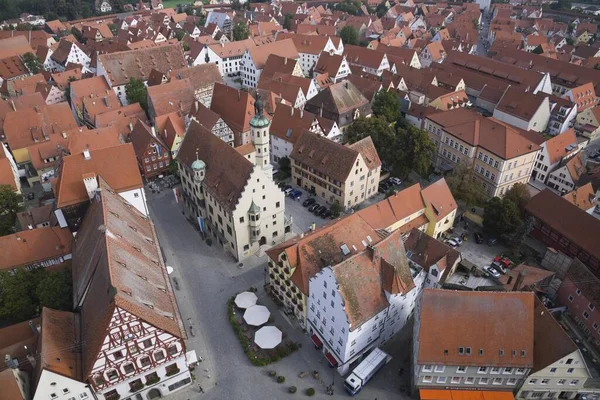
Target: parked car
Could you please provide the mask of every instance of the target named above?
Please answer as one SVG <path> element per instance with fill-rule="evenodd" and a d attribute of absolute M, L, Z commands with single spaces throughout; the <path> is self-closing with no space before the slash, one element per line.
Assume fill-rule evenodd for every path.
<path fill-rule="evenodd" d="M 292 199 L 297 200 L 301 197 L 302 193 L 300 190 L 296 189 L 297 190 L 292 190 L 289 194 L 289 195 Z"/>
<path fill-rule="evenodd" d="M 511 266 L 512 262 L 510 259 L 501 255 L 502 256 L 497 256 L 494 258 L 494 262 L 496 262 L 502 265 L 507 268 L 508 268 Z"/>
<path fill-rule="evenodd" d="M 490 237 L 487 242 L 488 246 L 494 246 L 497 242 L 497 238 L 493 237 Z"/>
<path fill-rule="evenodd" d="M 458 245 L 456 246 L 461 246 L 463 244 L 463 240 L 459 237 L 457 236 L 453 236 L 455 237 L 451 237 L 451 240 L 455 242 Z"/>
<path fill-rule="evenodd" d="M 498 278 L 500 277 L 500 273 L 495 269 L 491 266 L 487 266 L 483 268 L 485 269 L 484 270 L 496 278 Z"/>
<path fill-rule="evenodd" d="M 327 208 L 324 206 L 319 205 L 319 207 L 314 210 L 313 213 L 316 216 L 322 215 L 320 214 L 325 211 Z"/>
<path fill-rule="evenodd" d="M 284 194 L 287 195 L 292 192 L 293 189 L 291 185 L 286 185 L 283 189 Z"/>
<path fill-rule="evenodd" d="M 380 183 L 378 188 L 378 192 L 381 193 L 385 193 L 389 190 L 389 186 L 385 183 Z"/>
<path fill-rule="evenodd" d="M 494 261 L 490 266 L 496 270 L 497 271 L 505 275 L 507 270 L 506 270 L 505 266 L 500 263 L 496 261 Z"/>
<path fill-rule="evenodd" d="M 331 218 L 333 215 L 330 209 L 327 209 L 323 215 L 321 216 L 325 219 Z"/>
<path fill-rule="evenodd" d="M 319 210 L 318 214 L 316 215 L 323 217 L 324 217 L 325 213 L 329 210 L 328 209 L 326 206 L 322 206 Z"/>
<path fill-rule="evenodd" d="M 448 239 L 444 241 L 444 243 L 453 248 L 459 247 L 458 246 L 458 244 L 452 239 Z"/>
<path fill-rule="evenodd" d="M 390 177 L 387 181 L 388 184 L 399 185 L 401 185 L 402 181 L 399 178 L 395 177 Z"/>
<path fill-rule="evenodd" d="M 480 232 L 476 232 L 474 233 L 475 241 L 478 244 L 482 244 L 484 242 L 484 238 L 482 234 Z"/>
<path fill-rule="evenodd" d="M 318 208 L 321 206 L 319 204 L 315 202 L 313 205 L 309 206 L 308 210 L 309 212 L 313 212 Z"/>
<path fill-rule="evenodd" d="M 316 200 L 313 198 L 308 198 L 301 204 L 305 207 L 308 207 L 316 203 Z"/>

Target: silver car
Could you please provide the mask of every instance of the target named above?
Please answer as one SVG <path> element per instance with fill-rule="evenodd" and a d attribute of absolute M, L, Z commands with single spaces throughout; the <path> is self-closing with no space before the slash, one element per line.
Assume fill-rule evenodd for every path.
<path fill-rule="evenodd" d="M 496 278 L 498 278 L 500 277 L 500 273 L 490 265 L 491 266 L 488 266 L 484 267 L 484 270 Z"/>

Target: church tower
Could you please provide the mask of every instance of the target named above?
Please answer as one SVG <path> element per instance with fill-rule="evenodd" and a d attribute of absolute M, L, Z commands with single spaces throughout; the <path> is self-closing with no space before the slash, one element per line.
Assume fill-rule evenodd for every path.
<path fill-rule="evenodd" d="M 258 94 L 254 105 L 255 109 L 255 116 L 250 120 L 251 134 L 251 139 L 256 150 L 255 157 L 255 165 L 261 168 L 271 168 L 270 159 L 270 134 L 269 130 L 270 122 L 263 114 L 264 105 Z"/>

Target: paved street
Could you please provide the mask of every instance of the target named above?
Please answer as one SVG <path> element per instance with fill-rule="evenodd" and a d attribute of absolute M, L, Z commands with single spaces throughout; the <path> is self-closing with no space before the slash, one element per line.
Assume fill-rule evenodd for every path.
<path fill-rule="evenodd" d="M 480 28 L 479 32 L 479 36 L 477 40 L 477 54 L 481 56 L 487 56 L 487 51 L 485 46 L 488 42 L 489 22 L 487 19 L 487 15 L 483 13 L 481 20 Z"/>
<path fill-rule="evenodd" d="M 278 399 L 290 396 L 286 391 L 290 385 L 298 386 L 297 396 L 304 397 L 303 391 L 312 386 L 317 390 L 316 398 L 347 398 L 341 377 L 335 373 L 335 396 L 325 396 L 325 387 L 333 377 L 333 371 L 326 366 L 326 361 L 312 345 L 310 340 L 283 315 L 263 292 L 265 258 L 260 259 L 254 256 L 244 261 L 244 268 L 239 268 L 231 256 L 225 255 L 217 246 L 209 247 L 200 240 L 199 234 L 183 216 L 171 190 L 157 194 L 148 193 L 148 205 L 168 264 L 174 268 L 171 278 L 177 280 L 179 288 L 175 293 L 188 334 L 188 350 L 195 349 L 198 355 L 204 358 L 195 371 L 196 380 L 192 388 L 187 388 L 168 398 L 177 400 L 192 399 Z M 258 288 L 259 303 L 267 306 L 271 311 L 276 323 L 288 334 L 288 338 L 302 344 L 300 350 L 275 364 L 260 368 L 252 366 L 247 359 L 229 323 L 227 316 L 227 300 L 238 292 L 248 289 L 251 285 Z M 401 381 L 398 377 L 398 371 L 409 352 L 397 357 L 376 376 L 356 398 L 361 399 L 407 399 L 400 391 Z M 408 331 L 389 344 L 403 352 L 411 351 Z M 324 382 L 320 383 L 310 376 L 300 379 L 299 372 L 318 370 Z M 284 384 L 278 384 L 267 374 L 272 368 L 287 379 Z M 195 383 L 201 384 L 206 393 L 200 394 Z M 404 365 L 405 375 L 409 367 Z M 193 335 L 189 334 L 191 324 Z"/>

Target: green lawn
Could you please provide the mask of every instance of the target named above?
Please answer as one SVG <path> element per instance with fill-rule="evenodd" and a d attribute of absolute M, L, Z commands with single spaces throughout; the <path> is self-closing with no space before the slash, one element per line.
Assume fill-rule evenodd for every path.
<path fill-rule="evenodd" d="M 191 3 L 191 2 L 184 0 L 163 0 L 163 4 L 164 8 L 177 8 L 177 5 L 180 4 Z"/>

